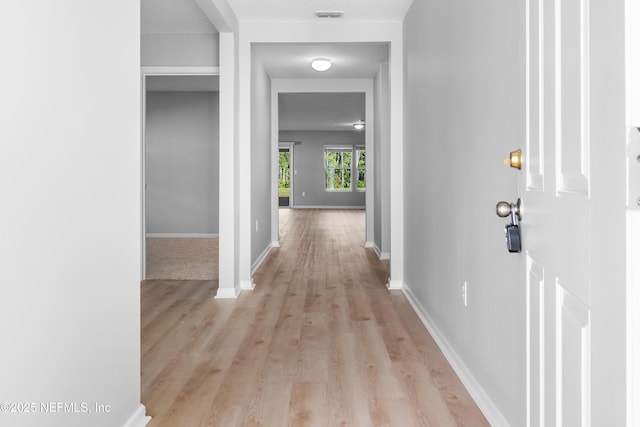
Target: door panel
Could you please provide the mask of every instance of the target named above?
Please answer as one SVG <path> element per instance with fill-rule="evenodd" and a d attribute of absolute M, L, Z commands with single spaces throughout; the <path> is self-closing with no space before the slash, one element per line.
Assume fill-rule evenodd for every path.
<path fill-rule="evenodd" d="M 528 376 L 528 396 L 530 404 L 528 418 L 531 426 L 544 425 L 545 413 L 545 349 L 544 345 L 545 327 L 545 294 L 544 269 L 528 254 L 527 259 L 527 278 L 526 282 L 528 303 L 527 307 L 528 351 L 527 366 Z"/>
<path fill-rule="evenodd" d="M 591 225 L 590 200 L 590 63 L 589 0 L 528 0 L 527 7 L 527 126 L 525 157 L 525 179 L 519 190 L 524 203 L 524 216 L 522 224 L 523 247 L 527 257 L 527 316 L 529 400 L 528 407 L 528 426 L 589 426 L 590 386 L 590 265 L 589 229 Z"/>
<path fill-rule="evenodd" d="M 556 335 L 558 330 L 556 322 L 557 302 L 556 304 L 557 291 L 555 280 L 545 280 L 543 297 L 544 305 L 542 313 L 544 327 L 542 336 L 540 339 L 543 344 L 541 357 L 543 358 L 545 391 L 544 402 L 544 418 L 545 422 L 541 424 L 531 424 L 531 426 L 554 426 L 556 421 L 557 405 L 557 396 L 559 392 L 556 388 L 556 378 L 557 366 L 556 352 L 557 344 Z"/>
<path fill-rule="evenodd" d="M 557 306 L 556 321 L 557 370 L 556 374 L 557 418 L 557 426 L 589 426 L 590 384 L 590 326 L 589 311 L 585 305 L 566 291 L 557 279 L 556 284 L 556 302 Z"/>
<path fill-rule="evenodd" d="M 588 0 L 555 0 L 556 41 L 555 45 L 556 55 L 554 59 L 556 67 L 555 73 L 556 91 L 556 140 L 557 192 L 575 193 L 588 196 L 589 144 L 589 95 L 589 84 L 588 53 L 589 49 Z"/>
<path fill-rule="evenodd" d="M 527 83 L 527 113 L 528 119 L 527 123 L 526 146 L 525 152 L 529 154 L 528 160 L 525 164 L 527 191 L 544 190 L 544 176 L 543 111 L 542 107 L 544 96 L 540 77 L 543 72 L 543 49 L 541 25 L 542 21 L 543 4 L 542 0 L 530 0 L 527 8 L 529 17 L 527 24 L 527 55 L 528 65 L 526 75 Z"/>

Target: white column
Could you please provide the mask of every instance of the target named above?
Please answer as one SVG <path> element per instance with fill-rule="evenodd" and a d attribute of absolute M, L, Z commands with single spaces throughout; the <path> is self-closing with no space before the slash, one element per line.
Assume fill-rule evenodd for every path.
<path fill-rule="evenodd" d="M 252 236 L 251 211 L 251 88 L 251 42 L 247 39 L 243 39 L 241 28 L 238 55 L 238 113 L 238 157 L 237 161 L 238 173 L 238 196 L 239 200 L 237 216 L 238 220 L 237 228 L 238 232 L 238 261 L 239 287 L 243 290 L 251 290 L 254 286 L 251 275 L 251 240 Z"/>
<path fill-rule="evenodd" d="M 388 285 L 389 289 L 401 289 L 403 285 L 404 249 L 403 239 L 404 233 L 404 224 L 403 220 L 404 210 L 403 129 L 403 50 L 401 38 L 398 38 L 390 47 L 390 161 L 390 249 L 391 253 L 390 268 L 390 277 Z"/>
<path fill-rule="evenodd" d="M 235 229 L 238 225 L 235 216 L 236 194 L 236 165 L 237 161 L 235 152 L 236 140 L 236 101 L 236 79 L 235 34 L 223 31 L 220 35 L 220 118 L 219 171 L 220 176 L 219 201 L 219 287 L 215 298 L 236 298 L 239 293 L 239 289 L 236 285 Z"/>

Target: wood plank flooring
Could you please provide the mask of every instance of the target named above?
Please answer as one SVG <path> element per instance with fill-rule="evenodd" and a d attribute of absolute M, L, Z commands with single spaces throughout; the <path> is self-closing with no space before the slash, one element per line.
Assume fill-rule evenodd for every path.
<path fill-rule="evenodd" d="M 283 209 L 281 213 L 280 248 L 274 249 L 254 276 L 256 287 L 254 291 L 243 292 L 237 300 L 217 300 L 213 298 L 217 283 L 212 281 L 145 281 L 142 285 L 142 400 L 152 420 L 149 427 L 252 426 L 363 426 L 487 426 L 487 422 L 400 291 L 388 291 L 385 286 L 388 275 L 388 263 L 380 261 L 372 250 L 364 248 L 364 210 L 295 210 Z"/>

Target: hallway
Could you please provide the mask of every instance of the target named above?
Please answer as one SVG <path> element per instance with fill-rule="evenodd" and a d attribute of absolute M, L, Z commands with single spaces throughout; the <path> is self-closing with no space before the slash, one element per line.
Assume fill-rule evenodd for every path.
<path fill-rule="evenodd" d="M 141 290 L 142 310 L 142 401 L 153 418 L 149 426 L 238 426 L 253 425 L 276 426 L 480 426 L 488 424 L 452 370 L 401 292 L 387 290 L 388 263 L 379 261 L 372 249 L 364 249 L 364 210 L 291 210 L 281 210 L 280 248 L 274 249 L 254 276 L 256 287 L 253 292 L 243 292 L 237 301 L 213 299 L 216 283 L 209 281 L 145 281 Z"/>

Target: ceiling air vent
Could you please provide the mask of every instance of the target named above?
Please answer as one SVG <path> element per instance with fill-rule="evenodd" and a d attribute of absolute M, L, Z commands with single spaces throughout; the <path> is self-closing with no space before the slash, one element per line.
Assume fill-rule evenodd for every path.
<path fill-rule="evenodd" d="M 317 18 L 334 18 L 332 19 L 338 18 L 342 18 L 345 12 L 341 11 L 316 11 L 315 14 Z"/>

